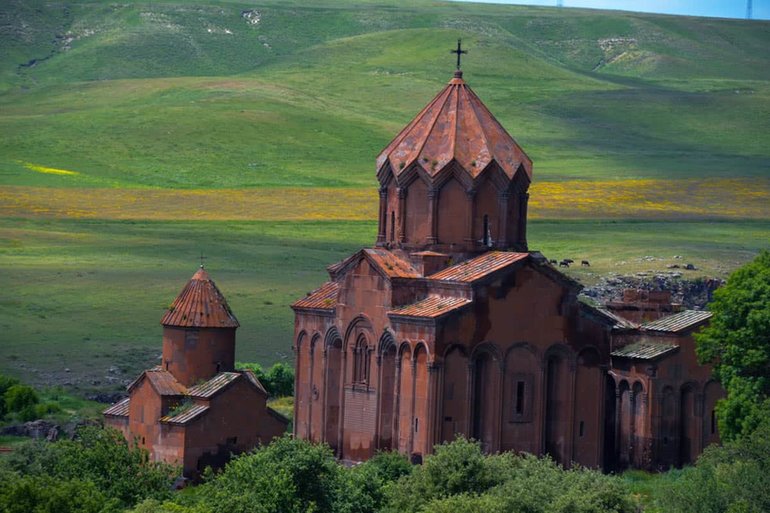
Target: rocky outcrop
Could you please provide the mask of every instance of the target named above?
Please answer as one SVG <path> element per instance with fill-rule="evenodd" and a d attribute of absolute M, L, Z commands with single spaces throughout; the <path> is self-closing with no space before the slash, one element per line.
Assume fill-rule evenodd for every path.
<path fill-rule="evenodd" d="M 648 272 L 641 272 L 633 275 L 614 275 L 601 278 L 598 284 L 584 289 L 581 295 L 599 304 L 620 300 L 624 289 L 637 289 L 651 291 L 671 291 L 673 303 L 681 303 L 686 309 L 703 310 L 713 297 L 713 292 L 725 282 L 717 278 L 699 278 L 691 279 L 683 278 L 681 273 L 677 272 L 652 273 Z"/>

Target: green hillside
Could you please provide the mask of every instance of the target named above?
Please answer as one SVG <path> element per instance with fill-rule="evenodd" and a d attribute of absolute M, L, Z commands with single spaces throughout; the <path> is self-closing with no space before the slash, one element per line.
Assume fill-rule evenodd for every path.
<path fill-rule="evenodd" d="M 374 162 L 377 154 L 452 76 L 455 39 L 463 38 L 465 78 L 535 162 L 529 229 L 531 246 L 554 258 L 590 259 L 593 267 L 568 271 L 588 283 L 609 272 L 665 271 L 675 254 L 700 268 L 689 276 L 724 275 L 767 246 L 770 233 L 770 22 L 723 20 L 586 10 L 407 0 L 153 1 L 5 0 L 0 3 L 0 267 L 0 369 L 36 384 L 63 383 L 84 388 L 119 388 L 121 380 L 156 362 L 160 340 L 159 317 L 196 267 L 201 251 L 241 322 L 238 359 L 267 363 L 291 357 L 292 313 L 288 304 L 325 280 L 324 267 L 374 240 L 376 205 Z M 123 371 L 118 378 L 106 370 L 115 364 Z"/>
<path fill-rule="evenodd" d="M 770 23 L 764 22 L 440 2 L 406 3 L 303 3 L 169 2 L 165 3 L 57 2 L 11 0 L 2 3 L 0 17 L 0 91 L 0 183 L 51 186 L 105 186 L 197 188 L 276 186 L 371 186 L 374 156 L 450 76 L 453 62 L 448 50 L 459 36 L 470 50 L 465 62 L 466 78 L 536 162 L 536 179 L 737 176 L 767 176 L 770 142 Z M 28 163 L 78 172 L 66 178 L 40 175 L 23 166 Z M 257 23 L 242 16 L 249 9 L 259 13 Z"/>

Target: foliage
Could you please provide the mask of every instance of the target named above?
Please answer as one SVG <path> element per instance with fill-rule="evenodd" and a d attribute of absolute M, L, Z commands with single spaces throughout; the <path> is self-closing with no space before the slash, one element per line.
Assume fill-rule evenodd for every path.
<path fill-rule="evenodd" d="M 4 397 L 6 392 L 12 387 L 21 383 L 17 379 L 7 376 L 0 374 L 0 421 L 8 411 Z"/>
<path fill-rule="evenodd" d="M 40 402 L 40 398 L 32 387 L 20 384 L 11 386 L 5 393 L 3 397 L 5 405 L 5 411 L 18 414 L 19 420 L 26 421 L 38 419 L 38 412 L 35 407 Z"/>
<path fill-rule="evenodd" d="M 85 427 L 78 430 L 76 440 L 62 440 L 52 443 L 38 441 L 19 446 L 5 462 L 5 468 L 23 477 L 36 478 L 26 483 L 31 486 L 48 478 L 63 481 L 82 480 L 92 486 L 107 498 L 116 500 L 120 506 L 129 507 L 148 497 L 162 499 L 170 497 L 170 488 L 177 471 L 168 465 L 150 462 L 146 451 L 130 447 L 118 431 L 93 427 Z"/>
<path fill-rule="evenodd" d="M 717 290 L 709 307 L 714 314 L 709 325 L 696 335 L 697 353 L 700 360 L 714 365 L 714 374 L 727 391 L 727 397 L 718 403 L 717 412 L 721 437 L 726 440 L 734 439 L 738 436 L 751 434 L 770 408 L 770 251 L 765 250 L 751 262 L 732 273 L 724 286 Z"/>
<path fill-rule="evenodd" d="M 259 363 L 249 363 L 237 362 L 236 367 L 242 369 L 252 371 L 257 377 L 271 397 L 279 397 L 292 396 L 294 392 L 294 371 L 293 367 L 283 362 L 274 363 L 266 372 Z"/>
<path fill-rule="evenodd" d="M 111 500 L 91 482 L 77 479 L 61 479 L 48 476 L 21 476 L 10 473 L 0 474 L 0 513 L 117 513 L 121 511 L 117 500 Z"/>
<path fill-rule="evenodd" d="M 727 442 L 723 447 L 711 446 L 706 449 L 694 467 L 688 467 L 680 471 L 670 471 L 670 478 L 662 483 L 657 501 L 665 513 L 689 513 L 695 511 L 702 513 L 761 513 L 770 511 L 770 411 L 765 411 L 765 417 L 753 432 L 736 440 Z"/>
<path fill-rule="evenodd" d="M 341 496 L 343 469 L 336 461 L 330 447 L 323 445 L 314 445 L 306 441 L 296 440 L 287 435 L 249 454 L 243 455 L 229 462 L 223 471 L 205 484 L 202 492 L 203 502 L 215 513 L 249 513 L 274 512 L 297 513 L 311 511 L 322 513 L 336 511 L 335 505 L 342 500 Z"/>
<path fill-rule="evenodd" d="M 435 455 L 426 457 L 425 464 L 417 468 L 410 476 L 400 479 L 389 491 L 389 501 L 385 510 L 393 513 L 403 511 L 448 512 L 495 512 L 524 511 L 532 513 L 561 512 L 567 513 L 634 512 L 634 506 L 622 481 L 617 478 L 581 468 L 565 470 L 548 458 L 541 459 L 531 455 L 518 456 L 510 453 L 484 457 L 478 443 L 457 438 L 454 442 L 435 447 Z"/>

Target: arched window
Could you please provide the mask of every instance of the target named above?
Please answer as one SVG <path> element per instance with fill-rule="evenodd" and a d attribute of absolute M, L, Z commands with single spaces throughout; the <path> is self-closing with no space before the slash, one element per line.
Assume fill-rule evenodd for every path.
<path fill-rule="evenodd" d="M 370 360 L 369 355 L 369 350 L 367 341 L 364 335 L 362 333 L 357 340 L 354 348 L 353 383 L 367 384 L 369 380 L 369 364 Z"/>

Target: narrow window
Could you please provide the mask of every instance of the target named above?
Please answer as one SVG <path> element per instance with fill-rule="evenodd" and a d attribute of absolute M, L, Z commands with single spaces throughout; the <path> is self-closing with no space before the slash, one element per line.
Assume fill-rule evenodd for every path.
<path fill-rule="evenodd" d="M 581 420 L 579 424 L 579 436 L 582 437 L 584 436 L 584 421 Z"/>
<path fill-rule="evenodd" d="M 515 413 L 518 415 L 523 415 L 524 411 L 525 381 L 517 381 L 516 388 L 516 400 Z"/>
<path fill-rule="evenodd" d="M 169 371 L 169 362 L 167 359 L 165 362 L 165 370 Z"/>
<path fill-rule="evenodd" d="M 358 339 L 353 350 L 354 354 L 353 363 L 353 382 L 367 384 L 369 379 L 369 360 L 368 345 L 364 336 L 362 334 Z"/>
<path fill-rule="evenodd" d="M 216 372 L 219 373 L 221 368 L 221 364 L 220 362 L 216 362 Z"/>
<path fill-rule="evenodd" d="M 142 445 L 145 445 L 145 437 L 142 437 Z"/>
<path fill-rule="evenodd" d="M 490 241 L 489 224 L 489 216 L 485 214 L 483 217 L 483 244 L 484 246 L 488 246 Z"/>
<path fill-rule="evenodd" d="M 390 242 L 394 242 L 395 238 L 395 216 L 394 211 L 391 211 L 390 224 Z"/>
<path fill-rule="evenodd" d="M 416 434 L 418 431 L 419 423 L 419 419 L 417 418 L 415 418 L 414 429 Z"/>
<path fill-rule="evenodd" d="M 710 427 L 711 433 L 712 435 L 716 433 L 716 417 L 715 410 L 713 409 L 711 410 L 710 423 Z"/>

